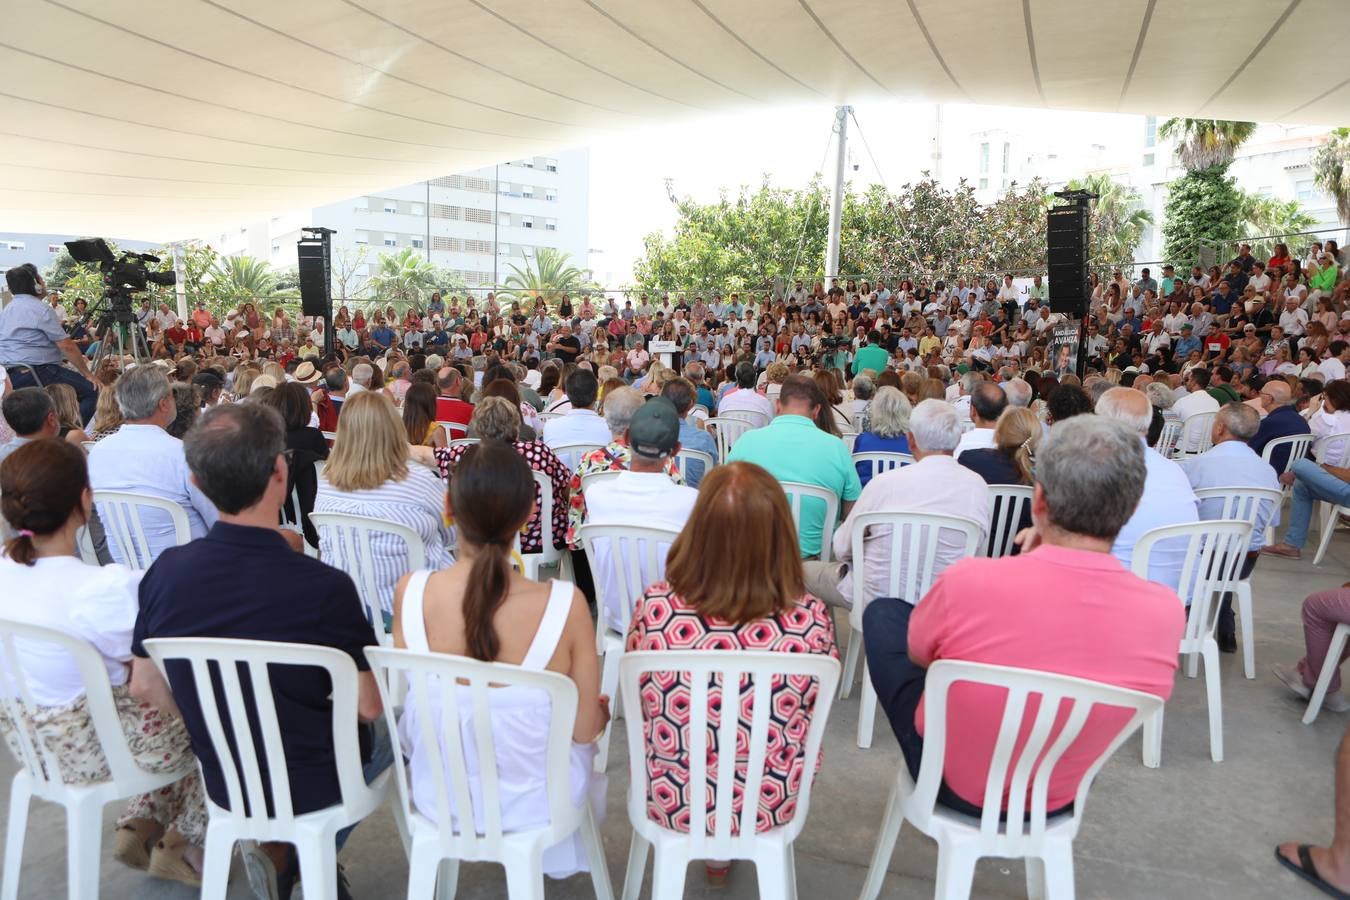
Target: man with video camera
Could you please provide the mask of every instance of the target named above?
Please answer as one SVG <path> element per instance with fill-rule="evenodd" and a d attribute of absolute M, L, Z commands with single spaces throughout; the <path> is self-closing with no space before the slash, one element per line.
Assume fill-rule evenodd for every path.
<path fill-rule="evenodd" d="M 97 394 L 91 371 L 76 341 L 67 334 L 53 308 L 43 299 L 47 293 L 46 285 L 34 264 L 26 263 L 6 271 L 6 283 L 14 299 L 0 314 L 0 365 L 6 366 L 14 387 L 33 386 L 33 373 L 43 386 L 58 383 L 70 384 L 76 393 L 83 422 L 89 422 L 95 410 Z M 69 361 L 72 369 L 62 365 L 62 357 Z"/>

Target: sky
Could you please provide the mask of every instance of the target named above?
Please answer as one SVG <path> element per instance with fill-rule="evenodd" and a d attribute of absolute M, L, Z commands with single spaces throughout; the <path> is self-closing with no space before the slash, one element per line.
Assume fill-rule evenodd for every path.
<path fill-rule="evenodd" d="M 776 186 L 801 187 L 824 166 L 828 181 L 833 178 L 834 146 L 830 141 L 835 110 L 826 104 L 717 115 L 626 132 L 590 144 L 590 266 L 604 287 L 617 287 L 631 280 L 632 262 L 641 256 L 643 235 L 656 230 L 670 231 L 676 218 L 664 181 L 673 179 L 675 193 L 712 203 L 724 187 L 734 194 L 741 185 L 757 186 L 766 173 Z M 893 103 L 857 104 L 855 114 L 859 128 L 849 121 L 850 166 L 847 172 L 857 190 L 877 180 L 893 188 L 919 178 L 923 170 L 930 169 L 936 106 L 932 103 Z M 1107 143 L 1117 130 L 1138 128 L 1142 117 L 1056 110 L 942 104 L 944 180 L 959 173 L 972 174 L 974 133 L 999 128 L 1024 133 L 1054 129 L 1080 144 Z"/>

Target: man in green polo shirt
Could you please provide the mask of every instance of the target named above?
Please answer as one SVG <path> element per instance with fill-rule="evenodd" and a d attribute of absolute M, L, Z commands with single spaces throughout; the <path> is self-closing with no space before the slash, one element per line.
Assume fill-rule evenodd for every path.
<path fill-rule="evenodd" d="M 819 390 L 809 376 L 798 374 L 784 380 L 777 404 L 777 414 L 770 425 L 748 431 L 737 440 L 728 456 L 728 461 L 747 461 L 761 466 L 781 482 L 798 482 L 822 487 L 834 493 L 841 501 L 840 518 L 846 516 L 861 492 L 861 485 L 849 450 L 841 439 L 817 428 L 813 420 L 820 407 Z M 825 509 L 823 500 L 803 497 L 798 528 L 799 548 L 804 559 L 821 554 Z M 829 523 L 829 531 L 833 531 L 834 523 Z"/>
<path fill-rule="evenodd" d="M 871 330 L 867 336 L 867 342 L 857 349 L 851 369 L 852 374 L 856 376 L 866 369 L 870 369 L 879 375 L 886 367 L 890 359 L 889 354 L 881 344 L 881 336 L 878 330 Z"/>

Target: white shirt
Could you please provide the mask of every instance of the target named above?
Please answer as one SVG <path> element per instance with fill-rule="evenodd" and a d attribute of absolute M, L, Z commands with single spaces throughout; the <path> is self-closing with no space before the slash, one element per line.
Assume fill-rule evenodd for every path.
<path fill-rule="evenodd" d="M 1228 440 L 1215 445 L 1212 449 L 1200 455 L 1178 462 L 1194 489 L 1221 487 L 1248 487 L 1281 490 L 1274 468 L 1244 442 L 1236 440 Z M 1280 503 L 1261 503 L 1249 547 L 1250 552 L 1260 550 L 1264 544 L 1266 526 L 1277 526 L 1280 521 Z M 1199 502 L 1199 515 L 1202 520 L 1221 519 L 1225 500 L 1218 498 L 1208 498 Z M 1238 513 L 1247 511 L 1239 508 Z"/>
<path fill-rule="evenodd" d="M 585 492 L 586 524 L 629 524 L 681 531 L 688 519 L 698 498 L 698 490 L 676 483 L 665 472 L 647 473 L 624 471 L 615 478 L 601 481 L 588 487 Z M 604 601 L 606 621 L 613 629 L 625 631 L 631 616 L 631 609 L 625 612 L 615 607 L 620 600 L 609 559 L 608 548 L 597 546 L 595 579 L 598 597 Z M 644 572 L 642 576 L 645 585 L 664 578 L 664 572 Z M 642 546 L 637 546 L 639 561 L 645 555 Z"/>
<path fill-rule="evenodd" d="M 960 464 L 951 456 L 941 454 L 925 457 L 916 463 L 876 475 L 868 482 L 847 518 L 835 532 L 832 547 L 836 560 L 853 563 L 851 531 L 855 517 L 870 512 L 934 513 L 967 517 L 987 528 L 989 520 L 989 490 L 982 477 Z M 865 583 L 868 601 L 889 594 L 891 528 L 881 526 L 870 528 L 864 542 Z M 964 556 L 964 538 L 949 528 L 939 532 L 933 576 Z M 842 597 L 852 600 L 853 577 L 851 571 L 838 585 Z M 903 593 L 907 578 L 906 560 L 896 563 L 900 573 L 899 584 Z M 921 598 L 902 598 L 916 605 Z"/>
<path fill-rule="evenodd" d="M 592 409 L 568 409 L 565 415 L 547 420 L 544 424 L 543 441 L 551 449 L 564 445 L 581 443 L 603 445 L 608 444 L 612 438 L 611 432 L 604 419 Z"/>
<path fill-rule="evenodd" d="M 1166 459 L 1150 447 L 1145 447 L 1146 479 L 1143 494 L 1133 514 L 1118 534 L 1112 548 L 1112 553 L 1126 568 L 1130 567 L 1134 547 L 1145 532 L 1158 527 L 1199 521 L 1197 501 L 1186 473 L 1175 461 Z M 1175 591 L 1178 587 L 1188 545 L 1187 538 L 1170 540 L 1156 546 L 1151 554 L 1148 580 L 1169 586 Z"/>
<path fill-rule="evenodd" d="M 1279 324 L 1286 335 L 1300 336 L 1305 332 L 1308 321 L 1308 314 L 1303 308 L 1299 307 L 1291 311 L 1287 309 L 1280 314 Z"/>
<path fill-rule="evenodd" d="M 963 433 L 953 453 L 953 459 L 958 459 L 964 451 L 969 450 L 992 448 L 996 446 L 994 436 L 994 429 L 990 427 L 977 427 Z"/>
<path fill-rule="evenodd" d="M 112 686 L 127 684 L 132 634 L 139 607 L 137 589 L 143 573 L 115 564 L 101 567 L 85 565 L 76 557 L 40 557 L 31 568 L 0 556 L 0 595 L 17 601 L 6 605 L 6 616 L 25 623 L 52 628 L 89 642 L 102 658 Z M 35 703 L 45 706 L 62 706 L 84 695 L 86 687 L 72 658 L 63 650 L 48 642 L 16 640 L 17 654 Z"/>
<path fill-rule="evenodd" d="M 189 525 L 191 539 L 203 537 L 218 518 L 217 510 L 192 482 L 181 441 L 156 425 L 127 423 L 92 447 L 88 459 L 91 485 L 94 490 L 122 491 L 147 494 L 174 502 L 184 508 Z M 158 510 L 141 508 L 139 514 L 152 557 L 157 557 L 163 550 L 176 545 L 172 524 L 168 515 Z M 108 528 L 108 548 L 115 562 L 125 562 L 112 528 Z M 100 515 L 105 524 L 110 521 L 111 511 L 100 507 Z"/>
<path fill-rule="evenodd" d="M 760 394 L 753 389 L 738 388 L 728 392 L 718 404 L 719 414 L 726 411 L 746 411 L 758 413 L 765 417 L 765 424 L 774 418 L 774 405 L 768 397 Z"/>
<path fill-rule="evenodd" d="M 1197 390 L 1186 394 L 1175 402 L 1172 408 L 1184 425 L 1187 418 L 1195 414 L 1217 412 L 1220 407 L 1219 402 L 1204 390 Z M 1197 432 L 1188 436 L 1183 433 L 1183 440 L 1178 447 L 1182 450 L 1188 452 L 1198 451 L 1204 438 L 1204 433 Z"/>
<path fill-rule="evenodd" d="M 1334 380 L 1341 380 L 1346 378 L 1346 367 L 1337 357 L 1331 357 L 1318 363 L 1318 371 L 1324 376 L 1324 381 L 1328 383 Z"/>

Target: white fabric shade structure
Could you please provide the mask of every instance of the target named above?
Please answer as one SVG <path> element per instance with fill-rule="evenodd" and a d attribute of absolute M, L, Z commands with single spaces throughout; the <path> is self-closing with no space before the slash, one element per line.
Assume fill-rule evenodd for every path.
<path fill-rule="evenodd" d="M 1350 123 L 1350 63 L 1336 50 L 1350 43 L 1346 0 L 750 0 L 40 0 L 8 0 L 0 43 L 7 55 L 0 104 L 6 123 L 0 136 L 0 227 L 19 231 L 103 234 L 161 240 L 207 233 L 225 225 L 589 141 L 617 129 L 705 113 L 786 103 L 895 99 L 953 101 L 1335 125 Z"/>

